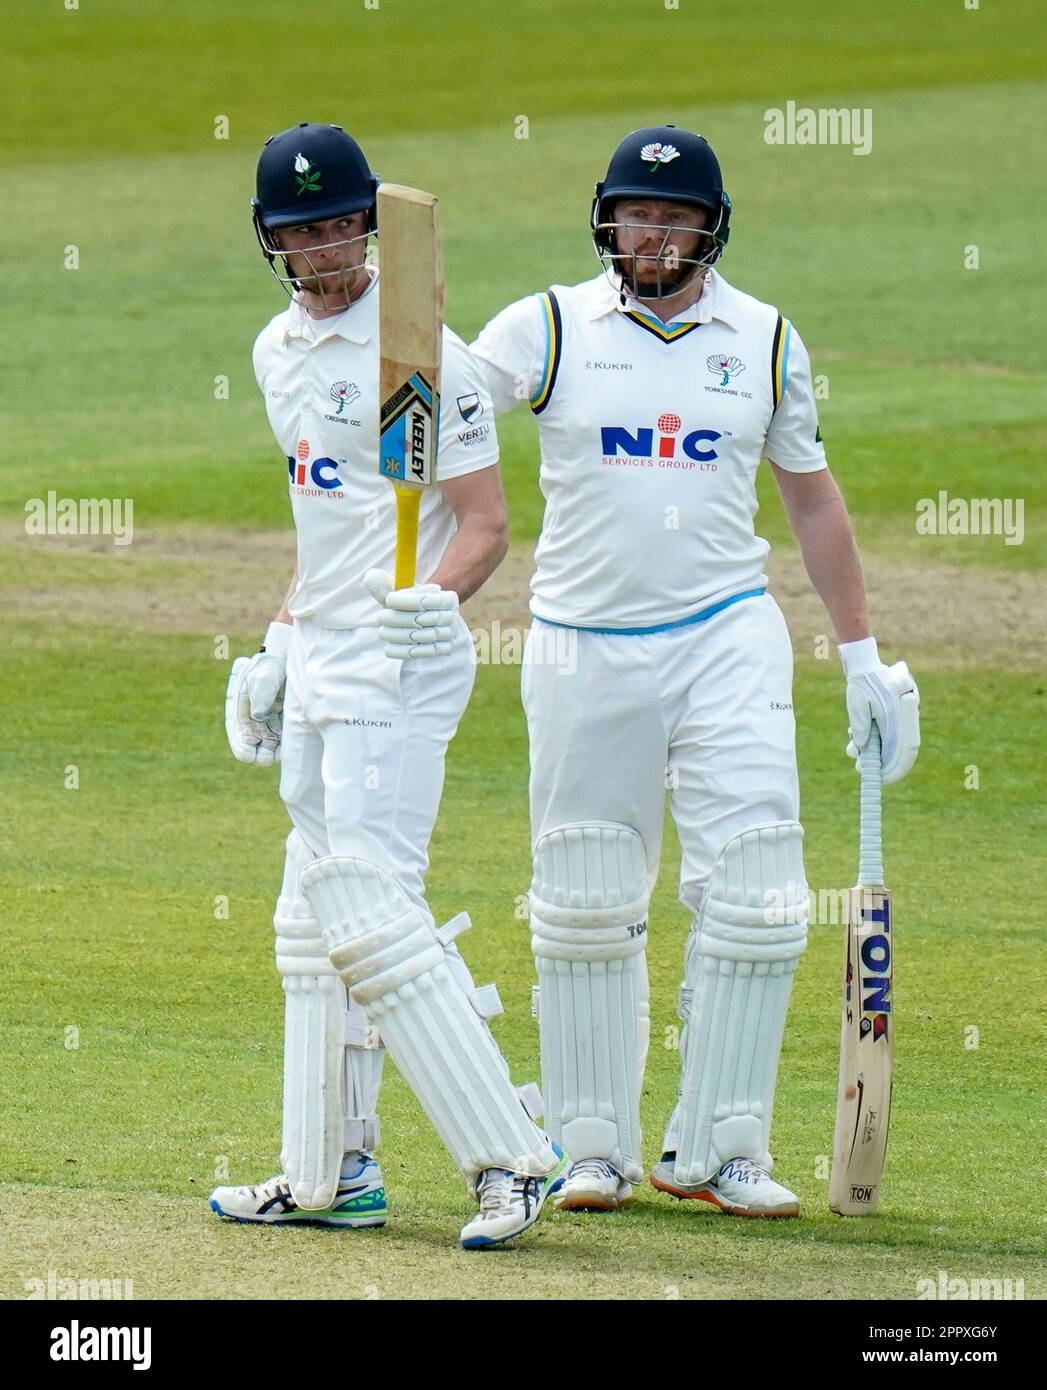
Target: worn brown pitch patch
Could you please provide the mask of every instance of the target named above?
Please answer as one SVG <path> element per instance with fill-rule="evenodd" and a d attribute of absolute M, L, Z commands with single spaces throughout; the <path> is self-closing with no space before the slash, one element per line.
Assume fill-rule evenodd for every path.
<path fill-rule="evenodd" d="M 137 534 L 132 545 L 116 548 L 107 537 L 27 537 L 17 522 L 0 527 L 0 560 L 11 577 L 5 585 L 5 605 L 26 623 L 116 626 L 138 630 L 212 634 L 262 632 L 282 601 L 295 562 L 295 538 L 292 530 L 248 532 L 225 528 L 171 528 Z M 1037 669 L 1047 640 L 1047 579 L 1031 571 L 914 562 L 866 553 L 864 564 L 873 628 L 889 661 L 904 656 L 914 667 L 919 656 L 947 667 L 999 663 L 1012 671 Z M 462 608 L 471 629 L 526 629 L 530 621 L 527 604 L 534 556 L 530 545 L 517 545 L 481 591 Z M 796 548 L 779 548 L 769 562 L 770 589 L 784 609 L 798 656 L 814 656 L 816 638 L 832 635 L 828 616 L 812 587 Z"/>
<path fill-rule="evenodd" d="M 1039 669 L 1047 639 L 1047 579 L 1032 572 L 916 563 L 867 555 L 863 560 L 872 626 L 887 660 L 905 659 L 915 666 L 918 653 L 941 665 L 1000 664 L 1012 670 Z M 814 657 L 816 640 L 821 636 L 833 637 L 830 620 L 804 569 L 800 555 L 795 549 L 778 549 L 769 561 L 770 590 L 784 610 L 798 657 Z M 462 609 L 472 629 L 490 628 L 496 619 L 502 630 L 529 625 L 527 602 L 533 563 L 531 547 L 515 547 L 487 585 Z"/>

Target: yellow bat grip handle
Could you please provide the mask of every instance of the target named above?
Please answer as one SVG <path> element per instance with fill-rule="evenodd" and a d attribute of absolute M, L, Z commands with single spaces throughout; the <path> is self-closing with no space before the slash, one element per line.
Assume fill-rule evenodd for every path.
<path fill-rule="evenodd" d="M 399 590 L 413 586 L 415 581 L 419 512 L 421 493 L 420 489 L 395 487 L 397 515 L 395 568 L 395 588 Z"/>

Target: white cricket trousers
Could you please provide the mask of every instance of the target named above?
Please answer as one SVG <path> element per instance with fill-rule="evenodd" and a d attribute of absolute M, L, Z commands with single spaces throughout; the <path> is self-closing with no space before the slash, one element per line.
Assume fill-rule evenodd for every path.
<path fill-rule="evenodd" d="M 775 600 L 766 593 L 738 601 L 702 622 L 650 635 L 605 635 L 553 627 L 536 620 L 528 637 L 521 686 L 529 730 L 532 844 L 553 828 L 590 821 L 614 821 L 637 830 L 644 841 L 651 890 L 657 878 L 667 793 L 682 849 L 680 899 L 696 915 L 717 856 L 730 838 L 753 825 L 800 818 L 792 693 L 792 648 L 785 620 Z"/>
<path fill-rule="evenodd" d="M 446 750 L 469 699 L 475 677 L 475 654 L 465 622 L 459 615 L 456 648 L 445 657 L 398 661 L 386 657 L 376 628 L 330 630 L 303 618 L 294 621 L 288 660 L 283 726 L 280 791 L 291 820 L 315 855 L 357 856 L 379 865 L 425 913 L 424 881 L 428 866 L 428 847 L 442 792 Z"/>

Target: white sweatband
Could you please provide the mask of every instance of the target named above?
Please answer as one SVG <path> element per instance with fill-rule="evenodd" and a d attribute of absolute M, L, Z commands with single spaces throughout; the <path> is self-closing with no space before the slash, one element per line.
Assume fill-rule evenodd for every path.
<path fill-rule="evenodd" d="M 860 640 L 837 645 L 845 675 L 849 677 L 868 673 L 876 669 L 880 664 L 876 638 L 871 636 Z"/>
<path fill-rule="evenodd" d="M 269 625 L 264 638 L 263 649 L 266 653 L 275 655 L 279 657 L 286 657 L 290 644 L 292 629 L 292 625 L 274 620 Z"/>

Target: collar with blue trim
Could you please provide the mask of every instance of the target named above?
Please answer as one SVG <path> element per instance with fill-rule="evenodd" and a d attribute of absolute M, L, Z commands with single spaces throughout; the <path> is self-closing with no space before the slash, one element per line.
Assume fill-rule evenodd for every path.
<path fill-rule="evenodd" d="M 732 289 L 713 268 L 706 275 L 702 294 L 696 302 L 679 312 L 667 325 L 651 313 L 649 307 L 626 294 L 623 302 L 621 290 L 604 277 L 602 290 L 597 296 L 591 314 L 593 320 L 614 310 L 661 331 L 665 336 L 670 337 L 678 325 L 684 325 L 688 328 L 717 319 L 736 330 L 739 322 L 730 302 Z"/>

